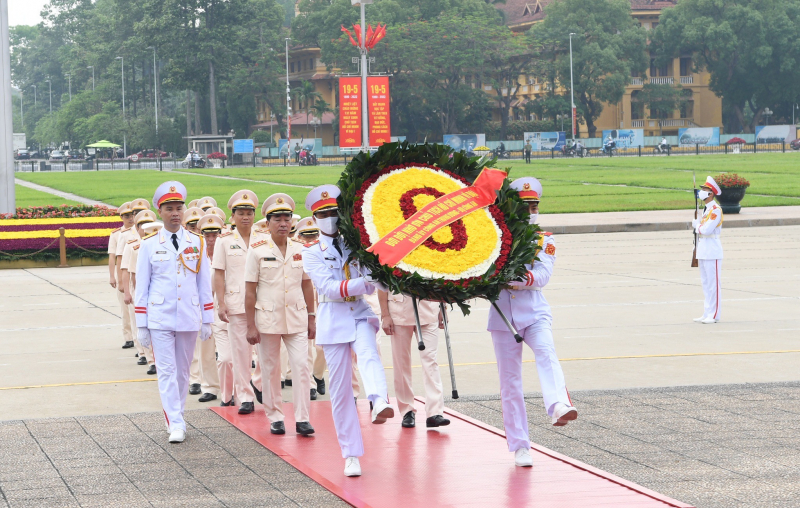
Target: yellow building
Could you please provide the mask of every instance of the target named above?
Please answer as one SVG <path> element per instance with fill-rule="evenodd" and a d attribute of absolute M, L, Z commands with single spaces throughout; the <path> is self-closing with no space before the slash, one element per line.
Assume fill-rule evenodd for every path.
<path fill-rule="evenodd" d="M 606 104 L 595 124 L 598 130 L 595 136 L 600 136 L 603 129 L 644 129 L 644 136 L 677 135 L 679 127 L 722 127 L 722 101 L 708 88 L 709 76 L 708 72 L 692 73 L 691 56 L 674 59 L 671 65 L 656 67 L 653 62 L 645 74 L 632 76 L 621 101 L 617 104 Z M 683 87 L 686 105 L 674 112 L 670 118 L 652 118 L 642 103 L 637 103 L 637 95 L 644 84 L 649 82 L 655 84 L 669 84 Z M 519 32 L 525 31 L 545 17 L 544 8 L 555 0 L 506 0 L 505 4 L 496 5 L 505 13 L 507 24 L 511 30 Z M 674 6 L 677 0 L 631 0 L 632 14 L 646 30 L 656 28 L 662 9 Z M 534 77 L 522 75 L 518 82 L 519 90 L 510 117 L 515 120 L 525 120 L 524 106 L 527 101 L 547 93 L 546 86 Z M 580 127 L 581 137 L 589 135 L 584 123 Z M 495 121 L 500 121 L 500 111 L 496 110 L 493 115 Z M 568 88 L 564 88 L 563 92 L 568 92 Z"/>

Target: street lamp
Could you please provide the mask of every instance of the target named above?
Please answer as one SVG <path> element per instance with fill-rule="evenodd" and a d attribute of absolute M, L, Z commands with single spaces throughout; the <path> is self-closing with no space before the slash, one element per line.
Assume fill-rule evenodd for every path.
<path fill-rule="evenodd" d="M 765 120 L 767 127 L 769 124 L 769 118 L 774 112 L 769 109 L 770 108 L 765 108 L 763 114 L 764 118 L 765 116 Z"/>
<path fill-rule="evenodd" d="M 798 108 L 798 104 L 796 103 L 793 104 L 792 113 L 792 125 L 796 125 L 795 118 L 795 110 L 800 108 Z"/>
<path fill-rule="evenodd" d="M 362 151 L 369 152 L 369 123 L 367 89 L 367 74 L 368 70 L 367 65 L 366 31 L 365 16 L 365 4 L 373 4 L 373 0 L 351 0 L 351 6 L 360 5 L 361 38 L 360 42 L 361 64 L 361 87 L 362 109 Z"/>
<path fill-rule="evenodd" d="M 66 77 L 68 77 L 69 87 L 69 100 L 71 103 L 71 74 L 67 73 L 69 74 L 66 74 Z"/>
<path fill-rule="evenodd" d="M 52 113 L 52 92 L 51 81 L 50 79 L 46 79 L 48 80 L 44 80 L 48 83 L 49 87 L 49 105 L 50 103 L 49 109 L 50 113 Z"/>
<path fill-rule="evenodd" d="M 87 69 L 92 69 L 92 87 L 93 93 L 95 90 L 95 73 L 94 66 L 88 66 Z"/>
<path fill-rule="evenodd" d="M 37 87 L 36 85 L 32 85 L 30 86 L 34 88 L 34 105 L 36 108 L 37 100 Z"/>
<path fill-rule="evenodd" d="M 160 158 L 160 145 L 159 141 L 158 132 L 158 96 L 157 79 L 156 54 L 156 50 L 154 46 L 151 46 L 146 49 L 153 49 L 154 74 L 153 72 L 154 80 L 154 90 L 155 96 L 154 100 L 155 106 L 155 123 L 157 143 L 159 146 L 156 148 L 159 148 L 158 153 Z"/>
<path fill-rule="evenodd" d="M 287 114 L 287 158 L 291 147 L 290 148 L 291 135 L 291 111 L 292 113 L 291 103 L 289 73 L 289 67 L 288 44 L 290 38 L 285 38 L 285 52 L 286 74 Z"/>
<path fill-rule="evenodd" d="M 270 117 L 271 121 L 270 126 L 270 137 L 271 141 L 270 142 L 271 144 L 274 143 L 273 127 L 273 123 L 271 123 L 275 121 L 275 114 L 271 112 Z"/>
<path fill-rule="evenodd" d="M 23 130 L 24 128 L 24 113 L 23 108 L 24 98 L 24 94 L 22 90 L 20 90 L 20 102 L 21 122 Z"/>
<path fill-rule="evenodd" d="M 575 124 L 576 118 L 576 110 L 574 100 L 573 66 L 572 45 L 572 37 L 576 33 L 569 33 L 570 57 L 570 81 L 571 103 L 572 129 L 572 138 L 574 143 L 576 132 L 576 128 Z"/>
<path fill-rule="evenodd" d="M 124 75 L 124 57 L 119 56 L 114 59 L 121 60 L 121 72 L 122 94 L 122 102 L 123 120 L 127 119 L 126 118 L 125 109 L 125 98 Z M 123 154 L 126 158 L 127 156 L 126 135 L 124 132 L 123 137 Z"/>

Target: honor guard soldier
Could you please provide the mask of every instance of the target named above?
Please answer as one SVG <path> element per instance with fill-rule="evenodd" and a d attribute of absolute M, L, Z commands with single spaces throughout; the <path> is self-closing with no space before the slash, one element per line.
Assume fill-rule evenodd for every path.
<path fill-rule="evenodd" d="M 211 272 L 202 237 L 181 227 L 187 190 L 180 182 L 169 181 L 160 185 L 154 194 L 153 203 L 162 219 L 165 227 L 142 241 L 137 262 L 135 307 L 139 340 L 145 347 L 152 343 L 157 369 L 159 390 L 171 442 L 177 443 L 185 440 L 186 426 L 183 416 L 188 387 L 190 365 L 199 331 L 202 341 L 210 338 L 214 307 L 211 286 Z"/>
<path fill-rule="evenodd" d="M 411 297 L 400 294 L 392 294 L 379 290 L 378 294 L 383 332 L 391 338 L 395 393 L 399 410 L 403 417 L 401 426 L 405 428 L 415 428 L 415 414 L 411 359 L 412 336 L 416 334 L 416 322 L 414 318 L 414 311 Z M 443 326 L 439 305 L 435 302 L 420 300 L 417 305 L 425 350 L 419 351 L 422 368 L 425 392 L 426 426 L 430 428 L 449 425 L 450 421 L 443 417 L 444 406 L 442 382 L 437 359 L 438 347 L 438 328 Z"/>
<path fill-rule="evenodd" d="M 313 380 L 311 391 L 311 400 L 316 400 L 318 394 L 323 395 L 327 392 L 324 378 L 324 374 L 326 367 L 326 363 L 322 347 L 316 344 L 316 339 L 309 341 L 309 362 L 311 369 Z M 319 230 L 313 217 L 302 218 L 298 221 L 296 237 L 303 245 L 309 245 L 318 240 L 319 236 Z"/>
<path fill-rule="evenodd" d="M 113 231 L 109 238 L 109 243 L 107 251 L 109 255 L 109 260 L 108 264 L 109 272 L 109 283 L 114 290 L 117 297 L 120 308 L 122 319 L 123 349 L 133 348 L 134 344 L 133 337 L 131 333 L 132 325 L 130 316 L 127 310 L 127 306 L 124 301 L 124 294 L 118 290 L 118 286 L 122 284 L 119 278 L 119 270 L 117 266 L 117 261 L 116 252 L 122 232 L 131 229 L 134 225 L 134 214 L 128 201 L 118 207 L 118 213 L 123 223 L 123 226 Z"/>
<path fill-rule="evenodd" d="M 329 369 L 329 387 L 332 411 L 338 439 L 345 463 L 344 475 L 349 476 L 361 476 L 361 468 L 358 458 L 364 453 L 357 408 L 352 399 L 351 377 L 352 373 L 352 353 L 356 354 L 366 393 L 372 405 L 372 422 L 379 424 L 394 416 L 394 410 L 389 403 L 385 374 L 377 349 L 376 334 L 379 329 L 379 320 L 364 299 L 362 295 L 374 293 L 375 287 L 371 281 L 369 271 L 350 259 L 350 251 L 339 233 L 337 200 L 341 191 L 334 185 L 324 185 L 311 190 L 306 199 L 306 208 L 310 209 L 322 234 L 319 241 L 303 249 L 303 265 L 317 289 L 319 301 L 317 330 L 318 344 L 322 346 Z"/>
<path fill-rule="evenodd" d="M 139 256 L 134 256 L 134 252 L 138 252 L 137 250 L 140 243 L 140 238 L 144 236 L 144 227 L 145 225 L 156 221 L 156 214 L 148 209 L 137 213 L 134 220 L 136 236 L 129 240 L 125 246 L 120 261 L 122 286 L 124 293 L 124 301 L 126 304 L 126 309 L 129 313 L 131 322 L 131 331 L 134 337 L 137 333 L 133 301 L 133 286 L 131 280 L 131 263 Z M 139 358 L 138 365 L 148 365 L 153 366 L 153 375 L 155 371 L 154 363 L 151 349 L 142 346 L 135 340 Z"/>
<path fill-rule="evenodd" d="M 259 204 L 256 194 L 249 190 L 242 190 L 235 193 L 228 202 L 228 207 L 232 212 L 231 221 L 237 228 L 233 231 L 220 235 L 216 242 L 212 265 L 215 270 L 214 279 L 214 288 L 218 298 L 218 314 L 220 319 L 228 324 L 228 335 L 233 361 L 234 387 L 234 396 L 240 405 L 239 414 L 253 413 L 256 394 L 252 378 L 252 345 L 247 342 L 247 321 L 245 313 L 245 269 L 246 255 L 250 245 L 263 239 L 267 236 L 253 229 L 255 212 Z"/>
<path fill-rule="evenodd" d="M 698 198 L 706 204 L 702 217 L 693 221 L 693 227 L 697 235 L 696 257 L 698 261 L 704 298 L 704 315 L 693 320 L 705 324 L 712 324 L 718 322 L 721 316 L 720 276 L 723 253 L 720 237 L 723 218 L 722 208 L 713 199 L 721 193 L 721 188 L 710 175 L 698 191 Z"/>
<path fill-rule="evenodd" d="M 526 264 L 527 270 L 524 281 L 510 283 L 509 288 L 502 291 L 496 303 L 534 353 L 545 408 L 554 426 L 562 426 L 577 418 L 577 411 L 572 405 L 566 386 L 563 373 L 555 349 L 551 326 L 552 320 L 551 309 L 542 292 L 552 275 L 556 257 L 556 246 L 551 233 L 544 233 L 539 241 L 537 255 L 538 259 Z M 517 342 L 497 311 L 492 307 L 489 312 L 488 329 L 491 333 L 499 372 L 503 418 L 509 451 L 515 452 L 515 462 L 517 466 L 532 466 L 527 416 L 522 383 L 522 360 L 523 344 Z M 532 177 L 523 177 L 512 182 L 511 187 L 519 192 L 520 197 L 528 203 L 531 225 L 537 220 L 542 187 L 539 181 Z"/>
<path fill-rule="evenodd" d="M 207 196 L 201 198 L 197 201 L 196 206 L 202 209 L 204 212 L 208 212 L 212 208 L 218 206 L 214 198 Z"/>
<path fill-rule="evenodd" d="M 246 291 L 245 306 L 248 328 L 247 339 L 250 344 L 258 344 L 260 361 L 262 365 L 263 403 L 272 434 L 285 434 L 285 430 L 280 379 L 280 351 L 281 341 L 285 344 L 290 364 L 295 375 L 293 394 L 296 433 L 302 435 L 314 434 L 314 430 L 309 421 L 309 406 L 310 372 L 307 356 L 309 340 L 313 340 L 315 332 L 314 295 L 313 284 L 303 268 L 301 244 L 290 239 L 289 235 L 295 203 L 289 195 L 278 193 L 270 196 L 263 205 L 262 212 L 269 224 L 270 236 L 252 243 L 247 254 L 245 273 Z"/>
<path fill-rule="evenodd" d="M 233 405 L 234 388 L 233 361 L 228 335 L 228 325 L 220 319 L 216 312 L 212 326 L 212 339 L 216 347 L 216 364 L 219 383 L 219 391 L 222 397 L 221 406 L 228 406 Z M 200 220 L 200 229 L 207 244 L 207 252 L 213 265 L 213 256 L 216 240 L 225 230 L 224 214 L 220 215 L 221 210 L 215 207 L 210 209 Z M 217 304 L 217 295 L 214 294 L 215 307 Z M 215 213 L 215 209 L 220 212 Z"/>

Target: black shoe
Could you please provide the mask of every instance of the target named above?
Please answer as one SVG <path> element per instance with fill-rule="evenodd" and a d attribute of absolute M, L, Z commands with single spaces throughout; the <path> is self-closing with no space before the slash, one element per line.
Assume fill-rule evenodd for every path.
<path fill-rule="evenodd" d="M 122 347 L 122 349 L 127 349 L 135 347 L 133 341 L 126 341 Z"/>
<path fill-rule="evenodd" d="M 292 380 L 290 379 L 286 379 L 285 382 L 285 386 L 292 386 Z"/>
<path fill-rule="evenodd" d="M 139 355 L 137 352 L 135 355 L 135 358 L 138 358 L 139 356 Z"/>
<path fill-rule="evenodd" d="M 150 375 L 154 375 L 158 373 L 157 372 L 155 364 L 151 364 L 146 374 Z"/>
<path fill-rule="evenodd" d="M 190 385 L 188 393 L 192 395 L 196 395 L 201 393 L 201 385 L 197 383 L 190 384 Z"/>
<path fill-rule="evenodd" d="M 285 381 L 281 381 L 281 389 L 284 389 L 285 387 Z"/>
<path fill-rule="evenodd" d="M 254 410 L 254 403 L 252 402 L 242 402 L 242 403 L 238 411 L 238 414 L 249 414 L 253 412 Z"/>
<path fill-rule="evenodd" d="M 209 393 L 205 393 L 197 400 L 200 402 L 207 402 L 218 399 L 217 398 L 217 396 L 213 394 Z"/>
<path fill-rule="evenodd" d="M 262 391 L 258 390 L 255 386 L 251 379 L 250 383 L 252 388 L 253 388 L 256 399 L 259 403 L 262 403 Z"/>
<path fill-rule="evenodd" d="M 147 365 L 147 359 L 143 356 L 142 357 L 141 356 L 137 362 L 137 365 Z"/>
<path fill-rule="evenodd" d="M 326 392 L 326 385 L 324 379 L 316 379 L 318 378 L 312 376 L 316 384 L 317 385 L 316 390 L 320 395 L 324 395 Z"/>
<path fill-rule="evenodd" d="M 313 427 L 311 426 L 309 422 L 296 422 L 296 433 L 300 435 L 307 436 L 313 434 L 315 431 Z"/>
<path fill-rule="evenodd" d="M 253 369 L 257 368 L 256 367 L 254 359 L 252 362 L 251 360 L 251 368 Z"/>
<path fill-rule="evenodd" d="M 270 426 L 270 430 L 271 434 L 274 434 L 281 435 L 285 434 L 285 426 L 283 421 L 279 421 L 277 422 L 273 422 Z"/>
<path fill-rule="evenodd" d="M 403 428 L 414 428 L 415 426 L 415 414 L 413 411 L 409 411 L 403 416 L 402 425 Z"/>
<path fill-rule="evenodd" d="M 313 400 L 317 400 L 317 390 L 313 388 L 311 388 L 310 391 L 310 400 L 315 401 Z"/>
<path fill-rule="evenodd" d="M 235 405 L 234 404 L 234 400 L 233 398 L 228 402 L 222 401 L 220 404 L 221 407 L 226 407 Z"/>
<path fill-rule="evenodd" d="M 436 416 L 426 418 L 426 427 L 433 428 L 442 426 L 446 426 L 450 424 L 450 420 L 445 418 L 441 415 L 434 415 Z"/>

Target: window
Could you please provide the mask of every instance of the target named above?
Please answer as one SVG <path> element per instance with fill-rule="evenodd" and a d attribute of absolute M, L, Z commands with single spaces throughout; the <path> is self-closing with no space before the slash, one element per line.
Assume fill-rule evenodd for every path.
<path fill-rule="evenodd" d="M 650 77 L 665 77 L 670 75 L 670 65 L 664 65 L 656 68 L 655 59 L 651 57 L 650 66 Z"/>
<path fill-rule="evenodd" d="M 691 57 L 680 57 L 680 76 L 690 76 L 692 71 L 692 61 Z"/>
<path fill-rule="evenodd" d="M 631 120 L 639 120 L 644 119 L 644 104 L 640 100 L 639 96 L 641 91 L 635 89 L 631 94 Z"/>
<path fill-rule="evenodd" d="M 295 66 L 294 62 L 291 62 L 290 65 L 290 72 L 293 73 L 295 72 Z"/>
<path fill-rule="evenodd" d="M 315 59 L 313 58 L 312 57 L 309 61 L 309 68 L 310 70 L 314 70 L 315 66 Z"/>
<path fill-rule="evenodd" d="M 684 89 L 682 92 L 683 96 L 683 102 L 680 108 L 681 118 L 693 118 L 693 94 L 692 90 L 688 89 Z"/>

